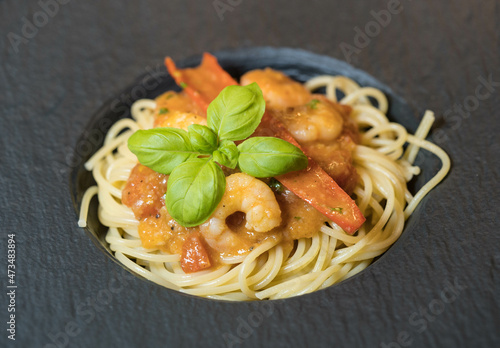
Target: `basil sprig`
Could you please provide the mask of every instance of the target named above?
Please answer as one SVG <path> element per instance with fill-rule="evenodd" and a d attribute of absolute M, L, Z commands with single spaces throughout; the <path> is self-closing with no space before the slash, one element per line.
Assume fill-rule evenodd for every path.
<path fill-rule="evenodd" d="M 233 169 L 237 167 L 242 171 L 256 177 L 271 177 L 306 168 L 308 163 L 307 158 L 300 149 L 282 139 L 270 137 L 252 137 L 236 146 L 235 141 L 243 140 L 252 135 L 260 123 L 265 110 L 265 102 L 260 89 L 256 83 L 246 86 L 228 86 L 212 101 L 207 110 L 207 126 L 194 124 L 189 126 L 187 131 L 175 128 L 157 128 L 136 131 L 129 139 L 128 147 L 137 157 L 140 163 L 157 172 L 169 175 L 165 198 L 168 212 L 181 226 L 192 227 L 205 222 L 212 214 L 221 200 L 225 190 L 226 181 L 221 165 Z"/>

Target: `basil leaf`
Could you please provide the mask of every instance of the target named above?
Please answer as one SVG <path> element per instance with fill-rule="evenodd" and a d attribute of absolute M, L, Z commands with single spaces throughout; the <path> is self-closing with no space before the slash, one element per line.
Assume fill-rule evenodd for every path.
<path fill-rule="evenodd" d="M 308 164 L 307 156 L 297 147 L 286 141 L 278 138 L 268 137 L 253 137 L 238 145 L 238 149 L 240 153 L 238 160 L 238 166 L 244 172 L 255 177 L 271 177 L 306 168 Z"/>
<path fill-rule="evenodd" d="M 208 126 L 217 133 L 219 140 L 227 140 L 236 141 L 245 139 L 253 133 L 259 124 L 265 111 L 265 102 L 260 89 L 255 82 L 247 86 L 228 86 L 211 102 L 207 110 L 207 118 Z"/>
<path fill-rule="evenodd" d="M 196 226 L 206 221 L 214 211 L 222 198 L 225 190 L 226 180 L 222 170 L 213 160 L 206 158 L 195 158 L 187 161 L 177 166 L 172 172 L 167 183 L 166 201 L 168 213 L 181 225 L 187 227 L 191 227 Z"/>
<path fill-rule="evenodd" d="M 233 169 L 237 166 L 239 152 L 234 142 L 228 140 L 224 140 L 219 147 L 213 154 L 214 161 L 220 164 L 229 168 Z"/>
<path fill-rule="evenodd" d="M 217 136 L 211 129 L 205 126 L 197 124 L 193 124 L 188 127 L 188 136 L 193 148 L 194 149 L 203 153 L 211 154 L 215 149 L 216 151 L 218 145 Z"/>
<path fill-rule="evenodd" d="M 175 167 L 189 159 L 201 154 L 194 150 L 188 138 L 188 134 L 185 130 L 173 128 L 155 128 L 153 129 L 136 131 L 128 140 L 128 146 L 131 152 L 136 155 L 140 163 L 159 173 L 170 174 Z"/>

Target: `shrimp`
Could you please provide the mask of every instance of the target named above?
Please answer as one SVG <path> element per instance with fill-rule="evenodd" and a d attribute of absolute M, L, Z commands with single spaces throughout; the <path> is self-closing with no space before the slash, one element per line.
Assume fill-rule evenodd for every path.
<path fill-rule="evenodd" d="M 287 129 L 300 144 L 316 142 L 331 142 L 338 138 L 343 129 L 344 119 L 335 105 L 317 95 L 317 98 L 311 100 L 308 104 L 288 109 L 286 111 L 276 112 L 276 116 L 281 119 Z"/>
<path fill-rule="evenodd" d="M 281 110 L 276 112 L 290 132 L 299 143 L 307 143 L 319 141 L 326 142 L 334 140 L 339 136 L 342 131 L 343 123 L 343 118 L 334 104 L 319 96 L 314 96 L 300 83 L 293 80 L 281 72 L 268 68 L 261 70 L 253 70 L 243 75 L 241 79 L 241 84 L 247 85 L 255 81 L 262 90 L 266 104 L 269 109 Z"/>
<path fill-rule="evenodd" d="M 253 82 L 257 83 L 261 89 L 268 109 L 285 109 L 289 107 L 306 104 L 310 100 L 311 96 L 310 92 L 300 83 L 293 80 L 291 78 L 280 72 L 269 68 L 262 70 L 253 70 L 244 74 L 241 78 L 240 83 L 243 85 L 247 85 Z"/>
<path fill-rule="evenodd" d="M 206 119 L 199 115 L 203 115 L 202 110 L 183 92 L 178 93 L 169 91 L 156 98 L 156 107 L 155 112 L 156 118 L 154 124 L 155 127 L 170 127 L 186 129 L 190 124 L 201 124 L 206 125 Z"/>
<path fill-rule="evenodd" d="M 230 175 L 226 179 L 226 189 L 221 201 L 208 221 L 199 226 L 202 235 L 209 246 L 221 253 L 234 256 L 243 254 L 247 252 L 253 243 L 257 242 L 266 237 L 270 231 L 281 224 L 281 210 L 274 194 L 270 187 L 262 181 L 243 173 L 238 173 Z M 231 229 L 228 225 L 226 219 L 237 212 L 244 212 L 246 222 L 244 226 L 245 231 L 239 231 Z"/>
<path fill-rule="evenodd" d="M 169 111 L 164 114 L 158 117 L 155 121 L 155 127 L 168 127 L 179 128 L 187 130 L 188 126 L 192 124 L 198 124 L 207 125 L 206 119 L 194 113 L 175 111 L 176 110 Z"/>
<path fill-rule="evenodd" d="M 160 116 L 166 111 L 176 111 L 194 113 L 199 115 L 203 115 L 203 111 L 184 91 L 179 93 L 169 91 L 159 96 L 155 99 L 156 105 L 155 114 Z"/>

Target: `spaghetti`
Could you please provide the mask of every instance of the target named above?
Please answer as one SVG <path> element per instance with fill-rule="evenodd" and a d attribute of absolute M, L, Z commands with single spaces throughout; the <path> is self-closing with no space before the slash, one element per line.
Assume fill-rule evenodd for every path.
<path fill-rule="evenodd" d="M 349 235 L 333 222 L 325 223 L 316 234 L 309 238 L 302 238 L 295 241 L 293 248 L 286 248 L 276 239 L 266 239 L 243 257 L 227 258 L 219 267 L 186 274 L 181 268 L 180 255 L 168 253 L 159 249 L 147 249 L 143 247 L 138 230 L 139 222 L 130 208 L 121 203 L 122 189 L 138 159 L 127 148 L 127 140 L 136 130 L 152 128 L 154 123 L 155 100 L 138 100 L 131 108 L 132 119 L 122 119 L 115 123 L 108 132 L 103 145 L 85 164 L 85 168 L 93 173 L 97 185 L 88 189 L 82 198 L 79 226 L 85 227 L 89 203 L 93 196 L 97 194 L 99 201 L 98 216 L 102 224 L 108 227 L 106 240 L 118 260 L 126 267 L 145 278 L 168 288 L 192 295 L 224 300 L 280 299 L 304 294 L 328 287 L 361 272 L 378 256 L 385 252 L 401 235 L 405 222 L 425 195 L 445 177 L 450 167 L 450 159 L 443 150 L 425 139 L 434 120 L 432 111 L 426 112 L 414 136 L 409 134 L 403 126 L 389 121 L 387 117 L 388 103 L 384 94 L 376 88 L 361 87 L 350 78 L 339 76 L 319 76 L 306 82 L 305 87 L 311 91 L 325 86 L 327 99 L 352 107 L 351 117 L 362 131 L 360 143 L 353 150 L 353 160 L 359 179 L 353 191 L 357 205 L 367 220 L 355 235 Z M 442 161 L 442 168 L 413 196 L 409 191 L 406 184 L 421 171 L 413 163 L 420 148 L 435 154 Z M 337 101 L 337 90 L 345 96 Z M 375 107 L 369 99 L 376 99 Z"/>

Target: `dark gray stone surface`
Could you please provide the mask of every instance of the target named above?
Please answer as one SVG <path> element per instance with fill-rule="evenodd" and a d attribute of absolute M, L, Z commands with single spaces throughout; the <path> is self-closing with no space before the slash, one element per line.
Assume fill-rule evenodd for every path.
<path fill-rule="evenodd" d="M 498 211 L 500 169 L 497 161 L 500 151 L 498 111 L 500 107 L 500 7 L 497 1 L 457 1 L 449 2 L 400 0 L 399 13 L 392 14 L 385 26 L 370 24 L 392 1 L 218 1 L 233 4 L 220 18 L 211 1 L 149 1 L 133 2 L 23 1 L 1 0 L 0 5 L 0 184 L 1 258 L 0 276 L 3 292 L 7 294 L 7 234 L 16 234 L 16 342 L 7 339 L 8 297 L 3 295 L 0 302 L 1 333 L 0 346 L 37 347 L 171 347 L 223 346 L 310 347 L 494 347 L 500 344 L 500 304 Z M 325 291 L 285 301 L 243 304 L 222 303 L 180 295 L 129 275 L 95 246 L 85 232 L 77 226 L 68 183 L 70 170 L 77 164 L 70 161 L 79 137 L 95 111 L 140 76 L 157 66 L 167 54 L 178 60 L 208 51 L 256 46 L 295 47 L 347 61 L 383 82 L 416 110 L 433 109 L 438 117 L 433 137 L 449 154 L 454 164 L 448 177 L 418 209 L 418 219 L 411 219 L 406 232 L 391 251 L 360 275 Z M 472 109 L 469 116 L 452 110 L 457 105 L 465 105 Z M 357 30 L 373 34 L 361 47 Z M 357 49 L 349 58 L 342 50 L 346 43 Z M 477 87 L 487 78 L 494 81 L 490 90 Z"/>

